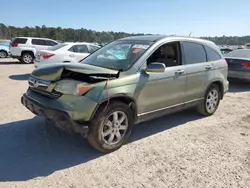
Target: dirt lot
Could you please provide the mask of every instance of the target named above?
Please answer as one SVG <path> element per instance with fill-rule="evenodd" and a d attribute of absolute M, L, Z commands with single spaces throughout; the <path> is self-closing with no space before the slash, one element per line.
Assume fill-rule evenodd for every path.
<path fill-rule="evenodd" d="M 27 81 L 29 74 L 33 69 L 33 65 L 26 65 L 18 64 L 9 59 L 0 60 L 0 81 L 1 85 L 0 100 L 0 188 L 25 187 L 35 188 L 44 187 L 66 187 L 70 188 L 79 187 L 129 187 L 133 188 L 140 187 L 204 187 L 240 187 L 245 188 L 250 186 L 250 84 L 235 82 L 230 83 L 230 90 L 222 101 L 218 111 L 212 117 L 202 118 L 194 112 L 188 111 L 165 117 L 136 126 L 130 142 L 119 150 L 107 155 L 103 155 L 97 152 L 88 145 L 87 141 L 77 136 L 73 136 L 49 127 L 46 130 L 43 118 L 34 116 L 20 104 L 20 98 L 27 88 Z"/>

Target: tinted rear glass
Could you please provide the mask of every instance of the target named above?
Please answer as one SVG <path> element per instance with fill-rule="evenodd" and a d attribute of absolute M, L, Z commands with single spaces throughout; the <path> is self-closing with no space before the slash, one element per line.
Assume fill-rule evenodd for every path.
<path fill-rule="evenodd" d="M 46 45 L 50 46 L 54 46 L 58 44 L 58 43 L 55 42 L 50 40 L 46 40 L 45 43 L 46 41 Z"/>
<path fill-rule="evenodd" d="M 67 46 L 67 44 L 63 43 L 56 45 L 48 48 L 49 50 L 54 51 L 55 51 L 63 47 Z"/>
<path fill-rule="evenodd" d="M 14 39 L 12 43 L 24 44 L 28 41 L 27 40 L 26 38 L 17 38 L 15 39 Z"/>
<path fill-rule="evenodd" d="M 101 47 L 98 47 L 93 45 L 89 45 L 90 51 L 92 53 L 99 49 Z"/>
<path fill-rule="evenodd" d="M 46 45 L 46 41 L 41 39 L 32 39 L 31 43 L 35 45 Z"/>

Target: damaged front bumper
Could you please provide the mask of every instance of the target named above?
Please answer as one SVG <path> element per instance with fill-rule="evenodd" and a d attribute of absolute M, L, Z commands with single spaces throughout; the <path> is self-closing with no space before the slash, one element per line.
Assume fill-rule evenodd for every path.
<path fill-rule="evenodd" d="M 71 133 L 78 133 L 82 135 L 85 139 L 87 137 L 88 131 L 89 130 L 87 122 L 84 123 L 84 125 L 81 124 L 76 121 L 72 120 L 68 114 L 68 113 L 63 111 L 51 108 L 48 107 L 32 99 L 25 94 L 21 97 L 21 103 L 34 114 L 43 116 L 53 121 L 57 127 L 58 127 L 63 130 L 67 131 Z"/>

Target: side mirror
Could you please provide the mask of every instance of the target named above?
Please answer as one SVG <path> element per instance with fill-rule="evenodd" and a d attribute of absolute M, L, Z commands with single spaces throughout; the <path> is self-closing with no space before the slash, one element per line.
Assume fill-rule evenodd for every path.
<path fill-rule="evenodd" d="M 165 64 L 161 63 L 154 62 L 152 63 L 151 63 L 147 66 L 145 70 L 146 72 L 159 73 L 165 72 L 165 68 L 166 68 Z"/>

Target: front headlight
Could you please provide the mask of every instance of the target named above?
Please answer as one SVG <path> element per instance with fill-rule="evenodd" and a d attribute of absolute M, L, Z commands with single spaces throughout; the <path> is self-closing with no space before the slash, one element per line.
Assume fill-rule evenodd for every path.
<path fill-rule="evenodd" d="M 60 92 L 64 94 L 76 95 L 80 96 L 84 94 L 94 87 L 92 86 L 87 83 L 80 81 L 65 79 L 66 80 L 61 80 L 57 82 L 54 88 L 55 91 Z"/>

